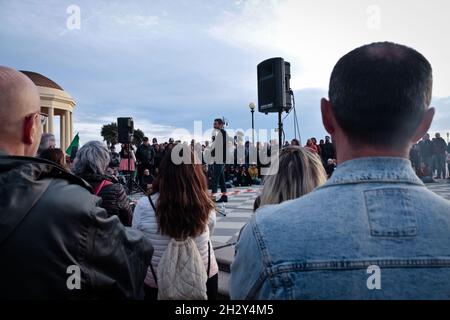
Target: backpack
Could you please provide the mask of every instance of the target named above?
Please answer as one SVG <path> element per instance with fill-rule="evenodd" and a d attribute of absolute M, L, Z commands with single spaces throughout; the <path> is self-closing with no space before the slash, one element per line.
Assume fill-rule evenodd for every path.
<path fill-rule="evenodd" d="M 150 266 L 152 274 L 158 287 L 158 300 L 207 300 L 206 281 L 207 283 L 210 267 L 210 242 L 208 239 L 208 271 L 206 269 L 195 241 L 190 236 L 186 240 L 178 241 L 175 239 L 171 239 L 159 262 L 157 274 L 150 262 Z M 149 200 L 156 214 L 156 208 L 150 196 Z"/>
<path fill-rule="evenodd" d="M 112 185 L 113 183 L 107 180 L 103 180 L 100 184 L 99 183 L 95 189 L 94 187 L 93 193 L 97 196 L 98 196 L 102 189 L 107 186 Z"/>

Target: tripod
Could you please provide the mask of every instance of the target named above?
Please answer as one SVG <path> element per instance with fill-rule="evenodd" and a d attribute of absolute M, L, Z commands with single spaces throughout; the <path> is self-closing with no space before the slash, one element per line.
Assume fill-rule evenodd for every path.
<path fill-rule="evenodd" d="M 131 155 L 130 148 L 130 144 L 126 144 L 126 149 L 128 156 L 128 176 L 126 180 L 126 190 L 128 195 L 134 194 L 133 193 L 133 186 L 138 187 L 136 188 L 145 194 L 145 190 L 136 182 L 133 176 L 134 176 L 134 171 L 133 173 L 129 173 L 131 172 L 131 161 L 130 163 Z"/>

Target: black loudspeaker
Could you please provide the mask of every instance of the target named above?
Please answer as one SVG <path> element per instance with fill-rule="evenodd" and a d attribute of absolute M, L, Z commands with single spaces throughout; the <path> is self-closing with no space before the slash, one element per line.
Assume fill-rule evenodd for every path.
<path fill-rule="evenodd" d="M 118 132 L 118 142 L 122 144 L 127 144 L 131 143 L 134 130 L 134 126 L 133 119 L 129 117 L 125 117 L 127 118 L 117 118 Z"/>
<path fill-rule="evenodd" d="M 264 113 L 276 113 L 290 110 L 292 106 L 290 90 L 290 80 L 291 76 L 290 69 L 290 62 L 285 62 L 283 58 L 273 58 L 261 62 L 257 67 L 258 93 L 258 111 Z"/>

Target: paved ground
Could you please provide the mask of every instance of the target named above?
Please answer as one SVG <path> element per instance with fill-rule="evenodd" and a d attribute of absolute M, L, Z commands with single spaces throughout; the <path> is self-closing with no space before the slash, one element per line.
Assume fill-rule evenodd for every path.
<path fill-rule="evenodd" d="M 213 245 L 214 247 L 235 242 L 241 229 L 249 220 L 253 212 L 253 204 L 260 191 L 260 186 L 253 186 L 252 188 L 244 187 L 229 189 L 228 194 L 229 202 L 222 205 L 218 203 L 218 208 L 221 212 L 225 211 L 226 217 L 217 212 L 217 223 L 212 237 Z"/>
<path fill-rule="evenodd" d="M 437 182 L 432 184 L 427 184 L 427 187 L 432 191 L 447 199 L 448 200 L 450 200 L 450 181 L 448 180 L 437 180 Z"/>
<path fill-rule="evenodd" d="M 233 243 L 236 241 L 240 230 L 249 220 L 253 212 L 253 203 L 260 191 L 260 186 L 254 186 L 250 188 L 236 188 L 228 190 L 230 194 L 229 197 L 229 202 L 224 205 L 225 209 L 226 217 L 225 217 L 217 213 L 217 224 L 212 239 L 214 247 L 220 246 Z M 450 183 L 447 183 L 447 180 L 437 180 L 437 182 L 432 184 L 427 184 L 427 187 L 434 192 L 447 199 L 450 200 Z"/>

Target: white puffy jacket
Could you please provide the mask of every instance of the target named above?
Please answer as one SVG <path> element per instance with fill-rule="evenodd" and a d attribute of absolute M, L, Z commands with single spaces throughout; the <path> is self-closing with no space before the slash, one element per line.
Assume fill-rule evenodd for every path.
<path fill-rule="evenodd" d="M 133 214 L 132 227 L 143 232 L 146 238 L 151 241 L 154 248 L 152 263 L 155 272 L 157 272 L 158 265 L 161 257 L 166 249 L 171 238 L 158 232 L 158 226 L 155 213 L 147 197 L 143 197 L 138 202 Z M 210 241 L 210 236 L 213 232 L 216 221 L 216 215 L 214 211 L 210 215 L 209 224 L 204 233 L 194 239 L 197 245 L 206 269 L 208 266 L 208 241 Z M 211 252 L 210 256 L 211 262 L 209 274 L 209 278 L 217 274 L 218 272 L 218 267 L 211 242 Z M 149 267 L 144 283 L 149 286 L 155 288 L 157 287 L 150 269 Z M 156 205 L 159 193 L 152 195 L 153 203 Z"/>

